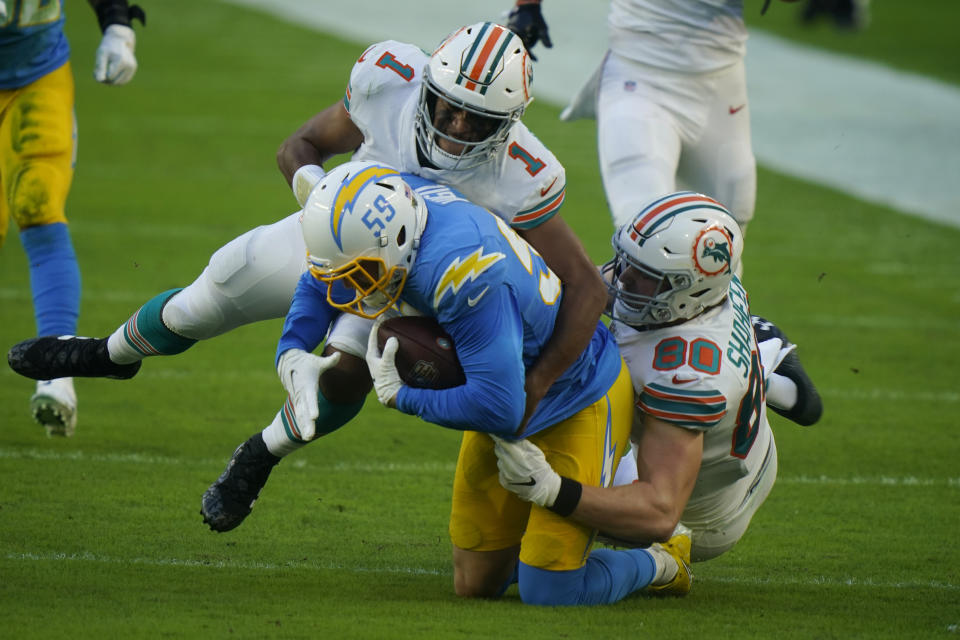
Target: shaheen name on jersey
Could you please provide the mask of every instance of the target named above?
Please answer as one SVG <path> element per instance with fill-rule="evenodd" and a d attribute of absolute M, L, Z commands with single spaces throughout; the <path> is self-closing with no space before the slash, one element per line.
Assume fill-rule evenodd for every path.
<path fill-rule="evenodd" d="M 415 124 L 422 80 L 422 72 L 430 57 L 417 46 L 390 40 L 372 45 L 361 56 L 353 67 L 343 103 L 353 122 L 364 135 L 364 141 L 352 159 L 387 163 L 400 171 L 415 174 L 450 185 L 472 201 L 485 207 L 516 229 L 537 227 L 557 213 L 565 198 L 565 170 L 550 150 L 520 121 L 513 124 L 506 142 L 491 160 L 468 170 L 444 171 L 422 167 L 418 157 Z"/>
<path fill-rule="evenodd" d="M 552 334 L 562 292 L 561 283 L 538 254 L 502 220 L 470 202 L 454 190 L 409 174 L 403 177 L 428 205 L 428 218 L 417 256 L 400 299 L 425 315 L 435 316 L 452 337 L 468 383 L 446 391 L 403 387 L 397 397 L 397 408 L 445 426 L 513 436 L 523 414 L 525 368 L 534 362 Z M 592 341 L 575 363 L 555 382 L 527 424 L 523 435 L 529 435 L 563 420 L 600 399 L 620 374 L 621 360 L 613 338 L 604 325 L 598 322 Z"/>

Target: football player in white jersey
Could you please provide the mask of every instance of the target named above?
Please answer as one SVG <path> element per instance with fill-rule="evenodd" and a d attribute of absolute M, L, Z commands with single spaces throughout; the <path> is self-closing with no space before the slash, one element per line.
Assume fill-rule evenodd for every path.
<path fill-rule="evenodd" d="M 756 164 L 752 149 L 744 65 L 746 30 L 743 19 L 743 0 L 612 0 L 608 19 L 609 50 L 600 66 L 562 114 L 562 119 L 598 118 L 598 149 L 604 185 L 615 227 L 625 224 L 651 198 L 684 188 L 706 193 L 727 205 L 744 233 L 754 214 L 756 191 Z M 820 398 L 811 397 L 805 407 L 797 398 L 813 386 L 794 356 L 776 371 L 768 399 L 773 409 L 807 426 L 820 419 Z M 518 0 L 508 22 L 529 48 L 540 39 L 551 45 L 538 0 Z M 765 321 L 758 319 L 759 333 L 786 339 Z"/>
<path fill-rule="evenodd" d="M 301 205 L 325 173 L 321 165 L 338 154 L 353 153 L 356 160 L 375 160 L 453 187 L 507 222 L 537 249 L 566 289 L 556 332 L 526 376 L 527 417 L 549 387 L 587 345 L 607 298 L 599 275 L 574 233 L 557 214 L 565 198 L 565 172 L 560 162 L 519 120 L 530 101 L 531 63 L 519 37 L 494 23 L 479 23 L 456 30 L 430 56 L 415 46 L 390 40 L 369 47 L 353 66 L 345 96 L 316 115 L 285 141 L 278 152 L 278 163 Z M 64 376 L 133 377 L 145 356 L 178 354 L 194 344 L 247 323 L 285 316 L 307 260 L 297 212 L 278 222 L 249 231 L 216 251 L 203 273 L 189 287 L 163 292 L 149 301 L 107 339 L 39 338 L 15 345 L 7 356 L 11 366 L 24 375 L 41 379 Z M 290 411 L 278 413 L 273 423 L 238 448 L 230 465 L 204 498 L 204 517 L 216 530 L 229 530 L 242 522 L 275 463 L 314 437 L 337 429 L 358 413 L 371 385 L 364 357 L 369 326 L 341 317 L 328 334 L 323 359 L 299 348 L 277 354 L 278 373 L 290 396 Z M 328 326 L 317 326 L 321 341 Z"/>
<path fill-rule="evenodd" d="M 680 192 L 655 200 L 614 235 L 615 258 L 604 267 L 610 278 L 612 330 L 632 376 L 637 412 L 632 436 L 639 475 L 636 483 L 604 489 L 583 486 L 582 497 L 570 517 L 619 539 L 641 543 L 668 539 L 680 523 L 692 530 L 692 561 L 709 560 L 732 548 L 743 535 L 751 519 L 773 487 L 777 470 L 777 453 L 764 402 L 764 377 L 745 290 L 735 272 L 743 251 L 743 233 L 725 207 L 710 198 L 691 192 Z M 520 441 L 496 445 L 502 486 L 542 506 L 552 506 L 562 479 L 546 462 L 540 450 Z"/>
<path fill-rule="evenodd" d="M 598 151 L 605 190 L 616 228 L 629 221 L 648 198 L 686 188 L 710 194 L 728 206 L 743 230 L 753 217 L 756 193 L 756 166 L 751 144 L 750 119 L 744 68 L 747 33 L 743 18 L 743 0 L 611 0 L 608 18 L 609 49 L 601 64 L 560 117 L 566 120 L 596 116 L 598 124 Z M 546 30 L 537 0 L 518 0 L 509 24 L 530 48 Z"/>

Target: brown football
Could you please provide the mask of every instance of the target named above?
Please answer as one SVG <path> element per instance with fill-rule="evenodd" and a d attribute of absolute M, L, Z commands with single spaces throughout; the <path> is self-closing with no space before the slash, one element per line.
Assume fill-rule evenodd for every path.
<path fill-rule="evenodd" d="M 399 340 L 395 363 L 401 378 L 407 386 L 434 389 L 445 389 L 465 384 L 465 374 L 459 362 L 452 339 L 434 318 L 422 316 L 401 316 L 388 319 L 381 324 L 377 338 L 378 346 L 382 352 L 383 347 L 388 338 L 395 337 Z"/>

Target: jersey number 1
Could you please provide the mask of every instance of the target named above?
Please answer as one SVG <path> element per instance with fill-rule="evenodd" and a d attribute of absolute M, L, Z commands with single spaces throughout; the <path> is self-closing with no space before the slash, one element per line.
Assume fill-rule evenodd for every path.
<path fill-rule="evenodd" d="M 405 80 L 409 82 L 414 77 L 414 70 L 413 68 L 398 61 L 393 54 L 388 51 L 381 55 L 375 64 L 378 67 L 393 70 Z"/>

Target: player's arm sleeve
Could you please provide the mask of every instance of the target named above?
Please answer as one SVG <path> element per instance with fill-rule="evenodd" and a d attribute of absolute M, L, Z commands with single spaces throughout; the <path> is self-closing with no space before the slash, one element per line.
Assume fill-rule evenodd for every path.
<path fill-rule="evenodd" d="M 501 180 L 506 188 L 501 192 L 506 194 L 502 212 L 513 228 L 519 231 L 536 227 L 556 216 L 565 202 L 566 188 L 565 169 L 555 155 L 520 122 L 515 125 L 508 145 L 509 155 Z"/>
<path fill-rule="evenodd" d="M 132 20 L 139 20 L 142 25 L 146 26 L 146 16 L 144 10 L 136 4 L 129 4 L 127 0 L 88 0 L 88 4 L 95 11 L 102 32 L 106 30 L 108 26 L 115 24 L 132 27 Z"/>
<path fill-rule="evenodd" d="M 317 280 L 307 271 L 301 275 L 289 310 L 285 318 L 283 329 L 277 348 L 275 363 L 285 351 L 295 348 L 310 352 L 317 348 L 324 339 L 332 322 L 340 312 L 329 304 L 327 297 L 327 285 Z"/>
<path fill-rule="evenodd" d="M 674 384 L 665 376 L 658 376 L 646 382 L 637 399 L 637 407 L 649 416 L 681 428 L 705 431 L 719 424 L 728 411 L 727 399 L 723 392 L 702 379 L 686 383 Z"/>
<path fill-rule="evenodd" d="M 397 394 L 397 409 L 448 428 L 479 431 L 512 437 L 521 423 L 525 404 L 522 329 L 520 314 L 513 296 L 507 287 L 491 287 L 480 303 L 447 322 L 441 313 L 438 319 L 453 339 L 459 360 L 465 372 L 466 384 L 451 389 L 435 390 L 414 388 L 404 385 Z M 461 291 L 457 296 L 465 299 L 480 292 L 475 290 L 470 292 Z"/>

